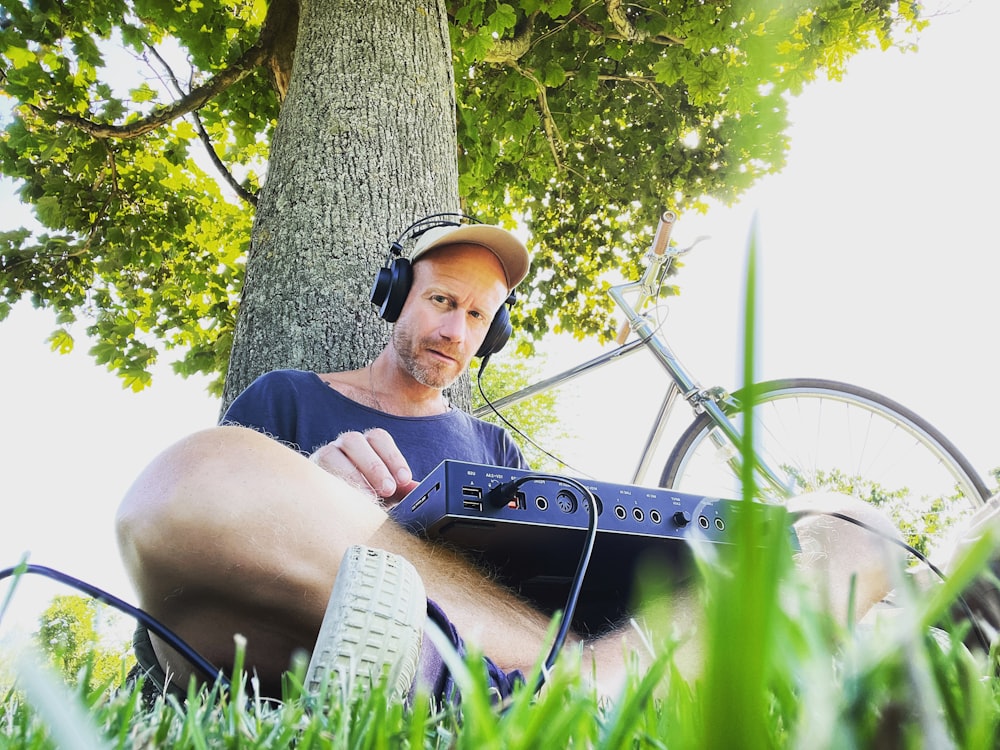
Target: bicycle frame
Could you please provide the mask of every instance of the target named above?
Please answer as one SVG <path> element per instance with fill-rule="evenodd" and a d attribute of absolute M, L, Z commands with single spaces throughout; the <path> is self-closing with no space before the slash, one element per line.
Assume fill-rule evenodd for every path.
<path fill-rule="evenodd" d="M 492 404 L 497 410 L 512 405 L 593 371 L 643 349 L 649 350 L 671 378 L 633 475 L 632 482 L 638 484 L 649 469 L 679 394 L 689 403 L 696 414 L 706 412 L 725 438 L 713 434 L 712 439 L 723 448 L 726 442 L 738 448 L 742 441 L 742 434 L 718 403 L 729 397 L 718 389 L 704 389 L 681 363 L 666 341 L 662 339 L 656 326 L 641 312 L 646 304 L 658 296 L 662 276 L 674 259 L 688 253 L 695 245 L 683 249 L 669 248 L 670 235 L 677 216 L 669 211 L 662 214 L 650 250 L 646 256 L 646 268 L 639 280 L 614 286 L 609 291 L 615 303 L 626 314 L 626 320 L 618 334 L 618 347 L 579 365 L 500 398 Z M 789 488 L 779 475 L 757 457 L 755 465 L 760 476 L 774 489 L 787 494 Z M 739 451 L 735 451 L 731 461 L 735 471 L 740 471 Z M 483 416 L 492 409 L 488 404 L 473 411 L 475 416 Z M 631 331 L 637 332 L 639 338 L 627 341 Z M 628 302 L 635 295 L 635 302 Z"/>

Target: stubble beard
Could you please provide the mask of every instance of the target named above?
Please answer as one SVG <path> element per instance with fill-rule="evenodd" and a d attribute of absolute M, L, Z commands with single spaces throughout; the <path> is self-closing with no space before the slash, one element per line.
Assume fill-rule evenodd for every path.
<path fill-rule="evenodd" d="M 443 390 L 448 387 L 457 380 L 461 373 L 453 373 L 445 363 L 424 364 L 418 359 L 418 354 L 425 349 L 437 349 L 454 356 L 449 350 L 447 346 L 438 341 L 420 341 L 411 336 L 407 325 L 397 323 L 392 332 L 391 342 L 405 371 L 418 382 L 427 387 Z"/>

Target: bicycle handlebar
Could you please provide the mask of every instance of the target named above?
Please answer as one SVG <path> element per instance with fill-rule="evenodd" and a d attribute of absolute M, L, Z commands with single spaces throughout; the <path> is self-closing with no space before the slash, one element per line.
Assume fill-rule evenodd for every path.
<path fill-rule="evenodd" d="M 668 246 L 671 233 L 677 218 L 676 212 L 666 211 L 661 214 L 651 248 L 652 253 L 659 256 L 664 254 Z"/>
<path fill-rule="evenodd" d="M 676 213 L 670 210 L 662 212 L 650 249 L 650 253 L 655 256 L 661 257 L 666 254 L 672 230 L 677 218 Z M 627 320 L 620 325 L 616 337 L 616 341 L 619 346 L 624 345 L 631 331 L 631 323 Z"/>

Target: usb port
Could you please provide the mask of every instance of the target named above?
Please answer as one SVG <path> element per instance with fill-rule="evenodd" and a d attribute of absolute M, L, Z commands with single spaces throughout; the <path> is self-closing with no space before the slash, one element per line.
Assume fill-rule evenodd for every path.
<path fill-rule="evenodd" d="M 463 507 L 467 509 L 476 510 L 481 512 L 483 508 L 482 497 L 482 489 L 474 486 L 463 486 L 462 491 Z"/>
<path fill-rule="evenodd" d="M 507 504 L 508 508 L 516 510 L 524 510 L 526 507 L 526 497 L 523 492 L 517 491 L 514 496 Z"/>

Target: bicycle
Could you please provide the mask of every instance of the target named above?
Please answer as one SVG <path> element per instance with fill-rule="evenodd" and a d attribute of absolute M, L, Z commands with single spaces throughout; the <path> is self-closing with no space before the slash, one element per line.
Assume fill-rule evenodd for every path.
<path fill-rule="evenodd" d="M 609 294 L 626 319 L 618 333 L 617 346 L 590 360 L 476 408 L 472 413 L 481 417 L 561 385 L 639 351 L 650 351 L 669 376 L 669 383 L 631 480 L 638 485 L 648 472 L 679 397 L 689 404 L 695 417 L 672 448 L 659 476 L 658 486 L 722 498 L 742 497 L 739 416 L 751 389 L 753 393 L 754 459 L 758 491 L 763 499 L 779 502 L 807 490 L 828 488 L 851 489 L 870 500 L 914 508 L 919 502 L 944 515 L 959 507 L 969 511 L 983 504 L 991 492 L 978 473 L 952 442 L 916 413 L 890 398 L 869 389 L 837 381 L 812 378 L 770 380 L 734 392 L 718 387 L 703 387 L 680 362 L 662 334 L 662 327 L 645 308 L 658 300 L 665 276 L 674 260 L 692 251 L 698 240 L 684 249 L 669 245 L 677 215 L 669 211 L 661 215 L 640 279 L 611 287 Z"/>

